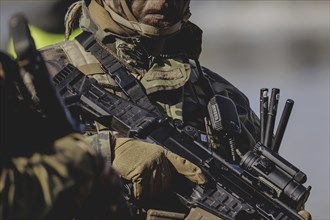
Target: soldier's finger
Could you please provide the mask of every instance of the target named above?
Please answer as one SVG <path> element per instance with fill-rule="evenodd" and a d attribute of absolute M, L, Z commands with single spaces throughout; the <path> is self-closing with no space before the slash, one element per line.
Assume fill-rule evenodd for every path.
<path fill-rule="evenodd" d="M 202 172 L 202 170 L 194 164 L 187 160 L 171 152 L 166 150 L 165 153 L 165 155 L 177 171 L 179 173 L 183 175 L 190 180 L 198 184 L 204 184 L 206 181 L 206 179 Z"/>

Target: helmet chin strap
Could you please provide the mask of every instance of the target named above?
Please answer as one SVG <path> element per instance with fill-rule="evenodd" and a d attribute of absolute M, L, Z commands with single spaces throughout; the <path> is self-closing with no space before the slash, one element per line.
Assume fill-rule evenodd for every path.
<path fill-rule="evenodd" d="M 112 9 L 109 7 L 107 3 L 103 0 L 103 4 L 105 9 L 107 10 L 114 21 L 130 29 L 135 31 L 139 34 L 143 36 L 149 37 L 154 36 L 165 36 L 170 35 L 179 31 L 184 23 L 187 22 L 191 14 L 189 10 L 189 1 L 186 2 L 184 7 L 183 10 L 183 18 L 179 21 L 173 25 L 167 28 L 159 28 L 149 25 L 138 22 L 138 21 L 134 16 L 128 6 L 126 2 L 126 0 L 120 0 L 121 5 L 123 10 L 125 14 L 129 20 L 126 19 L 118 14 Z"/>

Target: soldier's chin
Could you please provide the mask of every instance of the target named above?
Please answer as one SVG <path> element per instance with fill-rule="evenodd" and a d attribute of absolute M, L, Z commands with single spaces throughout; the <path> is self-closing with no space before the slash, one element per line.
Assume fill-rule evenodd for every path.
<path fill-rule="evenodd" d="M 170 21 L 163 16 L 155 15 L 147 15 L 142 21 L 142 23 L 158 28 L 167 28 L 173 25 L 173 22 Z"/>

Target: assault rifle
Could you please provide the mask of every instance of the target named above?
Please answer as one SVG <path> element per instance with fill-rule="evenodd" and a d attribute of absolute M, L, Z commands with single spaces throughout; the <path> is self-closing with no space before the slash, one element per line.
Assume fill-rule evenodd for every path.
<path fill-rule="evenodd" d="M 104 90 L 95 80 L 85 75 L 76 68 L 69 64 L 53 78 L 56 88 L 64 98 L 67 106 L 72 109 L 78 109 L 100 123 L 128 137 L 132 137 L 160 145 L 199 166 L 208 178 L 208 183 L 202 186 L 191 184 L 190 190 L 182 192 L 176 192 L 182 203 L 189 208 L 198 207 L 224 219 L 300 219 L 304 219 L 296 213 L 302 208 L 309 195 L 310 187 L 306 188 L 303 184 L 306 180 L 306 175 L 283 158 L 259 142 L 255 148 L 244 155 L 239 163 L 231 163 L 208 149 L 206 135 L 189 125 L 177 126 L 175 122 L 164 116 L 157 115 L 115 95 Z M 225 97 L 217 95 L 208 104 L 212 127 L 220 131 L 227 130 L 239 132 L 240 126 L 235 106 L 231 100 Z"/>

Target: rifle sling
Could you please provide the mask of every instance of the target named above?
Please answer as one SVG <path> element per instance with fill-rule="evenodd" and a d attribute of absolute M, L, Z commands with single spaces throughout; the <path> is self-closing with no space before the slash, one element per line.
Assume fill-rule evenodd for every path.
<path fill-rule="evenodd" d="M 151 112 L 161 115 L 160 111 L 151 102 L 147 96 L 143 88 L 133 75 L 130 72 L 118 59 L 99 43 L 91 33 L 87 32 L 83 32 L 75 38 L 85 49 L 93 54 L 100 63 L 105 72 L 111 76 L 115 81 L 121 89 L 122 91 L 128 98 L 139 106 Z"/>
<path fill-rule="evenodd" d="M 60 71 L 53 79 L 55 87 L 66 101 L 66 103 L 71 105 L 74 103 L 79 105 L 93 117 L 97 121 L 105 126 L 117 131 L 123 135 L 145 139 L 148 136 L 159 144 L 166 146 L 165 140 L 176 138 L 179 140 L 180 135 L 175 127 L 166 116 L 159 116 L 139 106 L 135 103 L 129 101 L 107 91 L 100 87 L 95 80 L 85 75 L 72 65 L 68 64 L 65 68 Z M 183 128 L 182 131 L 192 139 L 196 139 L 199 143 L 203 139 L 196 128 L 188 125 L 187 130 Z M 199 163 L 201 162 L 195 158 L 189 158 L 192 162 Z M 210 157 L 208 152 L 205 156 L 206 160 Z M 170 147 L 166 147 L 173 151 L 177 150 Z M 77 97 L 74 99 L 71 98 L 70 102 L 70 97 Z M 206 142 L 202 141 L 205 145 Z"/>

